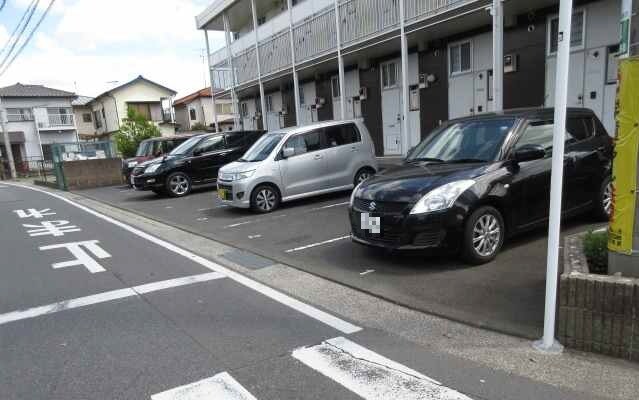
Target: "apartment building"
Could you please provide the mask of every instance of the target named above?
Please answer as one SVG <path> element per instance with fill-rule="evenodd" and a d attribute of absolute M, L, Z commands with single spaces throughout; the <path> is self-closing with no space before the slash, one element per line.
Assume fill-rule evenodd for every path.
<path fill-rule="evenodd" d="M 163 137 L 175 134 L 175 126 L 172 108 L 172 99 L 176 95 L 175 91 L 157 83 L 140 76 L 134 79 L 111 89 L 97 96 L 87 104 L 91 109 L 93 116 L 93 122 L 96 134 L 100 137 L 106 137 L 119 130 L 123 122 L 127 117 L 128 110 L 133 109 L 158 126 Z"/>
<path fill-rule="evenodd" d="M 220 130 L 232 130 L 234 126 L 233 106 L 230 97 L 216 99 L 216 108 L 214 114 L 212 96 L 210 87 L 206 87 L 174 101 L 173 105 L 178 131 L 185 131 L 192 130 L 196 127 L 202 126 L 210 128 L 215 128 L 217 123 Z M 253 121 L 245 126 L 246 129 L 252 129 Z M 215 89 L 216 94 L 221 90 Z"/>
<path fill-rule="evenodd" d="M 330 119 L 361 118 L 372 134 L 378 156 L 404 155 L 434 128 L 447 119 L 504 108 L 553 106 L 558 28 L 558 0 L 512 0 L 501 3 L 489 0 L 215 0 L 196 19 L 197 27 L 205 32 L 208 47 L 208 31 L 225 31 L 226 46 L 211 52 L 209 58 L 212 81 L 223 89 L 219 94 L 237 100 L 236 121 L 241 124 L 259 120 L 269 130 Z M 568 105 L 593 109 L 613 135 L 617 56 L 620 33 L 621 0 L 574 0 Z"/>
<path fill-rule="evenodd" d="M 0 88 L 0 100 L 6 112 L 6 127 L 8 131 L 13 155 L 18 172 L 26 172 L 30 169 L 37 169 L 39 160 L 52 160 L 51 144 L 60 143 L 76 142 L 78 138 L 75 118 L 72 109 L 72 102 L 77 96 L 73 93 L 39 85 L 17 84 Z M 5 155 L 4 142 L 0 146 L 0 153 Z"/>

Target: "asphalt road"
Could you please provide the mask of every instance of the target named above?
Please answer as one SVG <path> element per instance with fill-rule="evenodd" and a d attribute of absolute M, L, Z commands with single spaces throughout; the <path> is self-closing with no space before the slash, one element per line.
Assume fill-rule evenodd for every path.
<path fill-rule="evenodd" d="M 409 307 L 478 326 L 533 339 L 541 336 L 543 326 L 546 250 L 546 228 L 509 241 L 495 261 L 481 266 L 470 266 L 449 255 L 417 251 L 389 253 L 361 246 L 350 241 L 347 208 L 350 193 L 341 193 L 286 203 L 278 211 L 265 215 L 256 214 L 248 210 L 236 209 L 222 205 L 212 187 L 199 188 L 187 197 L 177 199 L 158 196 L 150 192 L 141 192 L 123 187 L 107 187 L 78 192 L 82 195 L 156 219 L 268 258 L 275 260 Z M 564 222 L 564 233 L 574 233 L 598 226 L 591 218 L 586 216 Z"/>
<path fill-rule="evenodd" d="M 591 397 L 535 382 L 435 352 L 375 330 L 361 327 L 283 294 L 172 244 L 61 198 L 30 189 L 0 184 L 0 361 L 0 391 L 2 399 L 151 399 L 156 400 L 213 398 L 217 400 L 236 399 L 487 399 L 582 399 Z"/>

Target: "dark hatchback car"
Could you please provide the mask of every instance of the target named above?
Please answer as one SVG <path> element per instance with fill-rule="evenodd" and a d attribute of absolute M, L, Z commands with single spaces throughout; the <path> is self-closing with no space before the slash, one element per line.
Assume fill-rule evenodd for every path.
<path fill-rule="evenodd" d="M 361 183 L 353 192 L 349 209 L 353 242 L 392 249 L 414 249 L 445 248 L 459 252 L 467 262 L 478 264 L 488 262 L 496 256 L 506 238 L 545 224 L 548 218 L 553 130 L 553 109 L 519 109 L 452 120 L 439 127 L 411 151 L 402 166 L 379 174 Z M 598 118 L 589 109 L 568 109 L 566 129 L 562 211 L 565 216 L 591 211 L 603 219 L 609 216 L 611 192 L 610 177 L 613 142 Z"/>
<path fill-rule="evenodd" d="M 205 134 L 192 137 L 174 149 L 167 155 L 143 163 L 134 168 L 132 175 L 132 181 L 136 190 L 151 190 L 158 194 L 165 193 L 173 197 L 179 197 L 187 195 L 194 185 L 215 182 L 219 168 L 241 157 L 255 142 L 264 132 L 260 131 L 233 131 L 229 132 Z"/>
<path fill-rule="evenodd" d="M 186 134 L 184 135 L 152 138 L 144 140 L 138 145 L 138 148 L 134 157 L 123 160 L 122 167 L 122 174 L 127 182 L 132 185 L 130 178 L 132 170 L 139 164 L 144 162 L 167 154 L 179 145 L 193 136 L 193 134 Z"/>

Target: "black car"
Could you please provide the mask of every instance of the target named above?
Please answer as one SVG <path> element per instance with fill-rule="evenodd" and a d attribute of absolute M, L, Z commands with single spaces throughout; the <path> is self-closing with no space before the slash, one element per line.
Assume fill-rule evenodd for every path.
<path fill-rule="evenodd" d="M 437 128 L 409 153 L 402 166 L 379 174 L 361 183 L 353 192 L 349 209 L 353 242 L 392 249 L 412 249 L 445 248 L 460 252 L 467 262 L 478 264 L 488 262 L 496 256 L 506 238 L 548 223 L 553 131 L 553 109 L 519 109 L 452 120 Z M 610 179 L 613 142 L 598 118 L 589 109 L 568 109 L 566 126 L 562 213 L 564 217 L 592 210 L 603 219 L 609 216 L 611 191 Z"/>
<path fill-rule="evenodd" d="M 248 148 L 262 135 L 264 131 L 231 131 L 231 132 L 203 134 L 192 137 L 174 149 L 167 155 L 143 163 L 135 167 L 132 173 L 132 182 L 136 190 L 151 190 L 158 194 L 165 193 L 173 197 L 179 197 L 187 195 L 191 190 L 193 185 L 215 182 L 219 168 L 241 157 Z"/>

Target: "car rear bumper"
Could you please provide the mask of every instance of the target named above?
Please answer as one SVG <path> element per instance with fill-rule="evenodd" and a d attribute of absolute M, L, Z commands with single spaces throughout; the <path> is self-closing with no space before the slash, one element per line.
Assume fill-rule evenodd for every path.
<path fill-rule="evenodd" d="M 368 213 L 374 217 L 380 217 L 380 233 L 371 233 L 371 230 L 362 229 L 361 222 L 361 215 L 364 211 L 350 207 L 349 212 L 351 227 L 351 237 L 354 242 L 365 245 L 397 250 L 431 249 L 442 248 L 457 248 L 463 232 L 463 226 L 464 216 L 459 213 L 460 210 L 450 210 L 420 215 L 410 215 L 406 209 L 402 213 L 390 214 L 384 214 Z"/>

